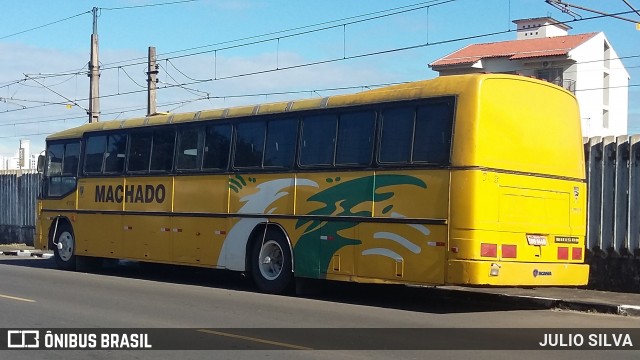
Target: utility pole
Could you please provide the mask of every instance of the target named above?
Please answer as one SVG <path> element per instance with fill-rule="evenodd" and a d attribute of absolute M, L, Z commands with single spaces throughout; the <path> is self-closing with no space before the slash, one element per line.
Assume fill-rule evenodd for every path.
<path fill-rule="evenodd" d="M 91 56 L 89 64 L 89 71 L 88 75 L 90 79 L 89 107 L 88 114 L 90 123 L 98 122 L 100 113 L 99 84 L 99 77 L 98 44 L 97 22 L 98 12 L 98 8 L 94 6 L 92 10 L 93 18 L 93 32 L 91 36 Z"/>
<path fill-rule="evenodd" d="M 148 76 L 147 80 L 148 86 L 147 113 L 149 117 L 157 112 L 156 107 L 157 100 L 156 95 L 157 81 L 158 67 L 156 63 L 156 47 L 148 47 L 148 70 L 147 74 Z"/>

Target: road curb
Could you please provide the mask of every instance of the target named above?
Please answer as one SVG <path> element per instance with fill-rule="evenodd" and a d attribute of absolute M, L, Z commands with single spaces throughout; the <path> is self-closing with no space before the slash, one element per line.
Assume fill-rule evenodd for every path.
<path fill-rule="evenodd" d="M 627 316 L 640 317 L 640 306 L 630 305 L 623 305 L 595 302 L 539 297 L 501 294 L 497 294 L 498 298 L 507 299 L 512 302 L 529 305 L 540 306 L 547 309 L 552 309 L 569 310 L 583 312 L 609 314 Z"/>
<path fill-rule="evenodd" d="M 640 306 L 630 305 L 620 305 L 618 308 L 618 314 L 626 316 L 633 316 L 640 317 Z"/>
<path fill-rule="evenodd" d="M 29 250 L 9 250 L 7 251 L 0 251 L 0 255 L 14 256 L 21 257 L 34 257 L 43 258 L 47 259 L 53 256 L 53 254 L 48 252 L 35 251 Z"/>
<path fill-rule="evenodd" d="M 557 307 L 556 305 L 555 308 L 560 309 L 571 310 L 583 312 L 588 312 L 609 314 L 624 315 L 620 313 L 620 307 L 625 305 L 610 304 L 594 302 L 579 301 L 573 300 L 564 300 L 558 299 Z M 637 315 L 640 316 L 640 313 Z"/>

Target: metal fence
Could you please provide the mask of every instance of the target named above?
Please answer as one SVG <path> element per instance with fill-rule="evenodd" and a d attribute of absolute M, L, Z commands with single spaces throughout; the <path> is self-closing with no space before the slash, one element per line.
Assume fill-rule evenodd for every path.
<path fill-rule="evenodd" d="M 602 289 L 620 289 L 638 291 L 640 289 L 640 135 L 584 138 L 588 188 L 587 261 L 591 266 L 590 285 Z"/>
<path fill-rule="evenodd" d="M 16 170 L 14 171 L 0 171 L 0 244 L 15 243 L 23 243 L 29 245 L 33 245 L 35 233 L 36 201 L 38 190 L 38 183 L 39 175 L 33 170 Z"/>

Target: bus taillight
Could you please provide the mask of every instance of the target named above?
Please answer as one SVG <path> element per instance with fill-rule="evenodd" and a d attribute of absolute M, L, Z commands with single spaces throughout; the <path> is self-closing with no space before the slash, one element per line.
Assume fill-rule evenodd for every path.
<path fill-rule="evenodd" d="M 511 245 L 503 244 L 501 248 L 502 250 L 502 257 L 505 258 L 516 258 L 517 256 L 517 245 Z"/>
<path fill-rule="evenodd" d="M 558 247 L 557 252 L 557 259 L 560 260 L 568 260 L 569 258 L 569 248 L 567 247 Z"/>
<path fill-rule="evenodd" d="M 581 260 L 583 259 L 582 254 L 582 248 L 578 247 L 573 247 L 572 250 L 572 260 Z"/>
<path fill-rule="evenodd" d="M 497 257 L 497 244 L 493 244 L 481 243 L 481 254 L 479 254 L 483 257 Z"/>

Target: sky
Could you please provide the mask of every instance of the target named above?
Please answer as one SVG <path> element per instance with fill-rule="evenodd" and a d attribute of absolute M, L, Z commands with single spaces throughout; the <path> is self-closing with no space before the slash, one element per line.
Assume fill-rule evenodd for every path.
<path fill-rule="evenodd" d="M 591 19 L 595 14 L 576 9 L 577 19 L 540 0 L 434 0 L 430 1 L 336 0 L 311 1 L 269 0 L 101 0 L 86 1 L 37 0 L 21 1 L 2 0 L 2 20 L 0 24 L 0 156 L 14 156 L 22 139 L 30 140 L 32 154 L 43 150 L 46 135 L 88 122 L 89 81 L 87 75 L 93 19 L 92 8 L 97 8 L 97 26 L 99 42 L 101 120 L 121 119 L 146 116 L 146 66 L 148 46 L 155 46 L 158 57 L 158 112 L 184 112 L 356 92 L 386 84 L 434 78 L 438 73 L 428 68 L 429 63 L 469 44 L 513 40 L 516 36 L 514 20 L 550 16 L 571 26 L 570 34 L 603 31 L 630 74 L 629 101 L 629 134 L 640 133 L 640 32 L 633 23 L 610 17 Z M 572 0 L 568 3 L 608 13 L 631 12 L 620 16 L 639 21 L 640 15 L 633 12 L 623 0 Z M 636 9 L 640 8 L 640 0 L 626 0 Z"/>

